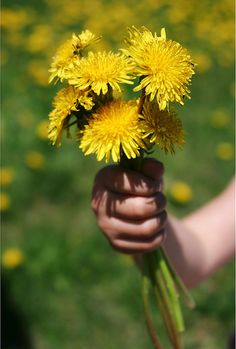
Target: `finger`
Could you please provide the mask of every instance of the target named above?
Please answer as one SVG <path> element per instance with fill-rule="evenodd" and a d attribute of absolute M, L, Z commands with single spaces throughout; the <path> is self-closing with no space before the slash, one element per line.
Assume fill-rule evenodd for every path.
<path fill-rule="evenodd" d="M 155 217 L 150 218 L 145 220 L 121 220 L 117 218 L 113 217 L 108 218 L 98 221 L 99 226 L 104 233 L 107 238 L 111 241 L 118 239 L 123 239 L 137 241 L 141 241 L 150 239 L 157 233 L 166 225 L 167 217 L 166 211 L 163 211 Z"/>
<path fill-rule="evenodd" d="M 127 169 L 122 168 L 118 166 L 108 166 L 100 170 L 95 180 L 98 184 L 105 187 L 108 190 L 114 192 L 130 194 L 138 196 L 149 196 L 153 194 L 158 191 L 159 187 L 156 182 L 156 181 L 151 178 L 146 176 L 141 173 Z"/>
<path fill-rule="evenodd" d="M 158 192 L 153 195 L 149 197 L 142 197 L 132 196 L 125 194 L 110 193 L 109 199 L 107 201 L 107 206 L 106 210 L 109 215 L 117 218 L 137 220 L 144 219 L 156 216 L 159 212 L 163 211 L 166 205 L 166 197 L 160 192 Z"/>
<path fill-rule="evenodd" d="M 131 221 L 124 221 L 124 223 L 127 223 L 132 224 L 133 228 L 133 229 L 128 230 L 122 231 L 121 229 L 116 233 L 115 238 L 116 239 L 120 240 L 124 240 L 136 242 L 148 241 L 153 239 L 166 225 L 167 220 L 167 216 L 166 211 L 162 211 L 158 216 L 147 219 L 149 220 Z"/>
<path fill-rule="evenodd" d="M 149 252 L 156 249 L 157 248 L 162 244 L 165 238 L 165 229 L 164 229 L 160 231 L 148 241 L 136 242 L 124 240 L 120 240 L 118 239 L 112 242 L 111 244 L 113 248 L 120 252 L 131 254 L 144 253 Z"/>
<path fill-rule="evenodd" d="M 163 189 L 161 188 L 163 184 L 162 178 L 164 174 L 164 165 L 159 161 L 155 159 L 149 158 L 143 160 L 142 169 L 142 173 L 148 177 L 153 179 L 156 183 L 160 185 L 160 186 L 159 190 Z"/>

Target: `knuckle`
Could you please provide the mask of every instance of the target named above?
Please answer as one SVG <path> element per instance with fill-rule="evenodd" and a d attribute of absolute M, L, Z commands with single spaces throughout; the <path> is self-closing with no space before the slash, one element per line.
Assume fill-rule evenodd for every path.
<path fill-rule="evenodd" d="M 154 227 L 151 219 L 150 219 L 148 220 L 147 220 L 143 223 L 142 224 L 140 227 L 140 233 L 143 237 L 147 238 L 151 237 L 156 230 L 156 226 Z"/>
<path fill-rule="evenodd" d="M 142 224 L 140 227 L 140 235 L 147 239 L 151 239 L 157 235 L 161 229 L 163 220 L 161 216 L 159 214 L 157 217 L 148 219 L 144 222 Z"/>
<path fill-rule="evenodd" d="M 142 217 L 144 214 L 145 210 L 145 206 L 142 201 L 137 199 L 138 200 L 134 200 L 132 206 L 133 215 L 136 217 Z"/>

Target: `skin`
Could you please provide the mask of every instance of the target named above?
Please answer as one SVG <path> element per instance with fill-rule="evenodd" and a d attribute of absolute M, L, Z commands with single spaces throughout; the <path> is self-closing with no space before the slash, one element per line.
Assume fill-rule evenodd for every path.
<path fill-rule="evenodd" d="M 193 287 L 233 257 L 235 248 L 234 239 L 234 179 L 224 191 L 207 204 L 186 217 L 179 219 L 167 215 L 166 208 L 166 198 L 162 192 L 163 184 L 164 167 L 161 163 L 153 159 L 146 159 L 140 172 L 120 168 L 119 166 L 108 166 L 99 171 L 94 182 L 91 205 L 96 216 L 98 225 L 113 248 L 120 252 L 134 255 L 136 260 L 140 260 L 142 254 L 152 251 L 162 245 L 168 257 L 174 268 L 188 287 Z"/>

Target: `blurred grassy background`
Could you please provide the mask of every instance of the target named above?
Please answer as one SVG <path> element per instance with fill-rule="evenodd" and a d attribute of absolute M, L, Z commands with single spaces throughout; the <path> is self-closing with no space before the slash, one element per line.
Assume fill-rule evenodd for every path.
<path fill-rule="evenodd" d="M 7 330 L 4 334 L 4 349 L 51 349 L 126 348 L 147 349 L 152 347 L 145 328 L 140 293 L 140 277 L 129 258 L 114 252 L 99 232 L 90 207 L 90 195 L 94 174 L 104 164 L 98 164 L 93 157 L 84 158 L 73 141 L 65 139 L 61 149 L 54 148 L 47 142 L 46 133 L 47 116 L 51 108 L 51 102 L 57 88 L 48 84 L 48 68 L 55 49 L 63 40 L 71 37 L 72 32 L 78 33 L 83 29 L 89 29 L 98 35 L 103 35 L 103 49 L 120 47 L 127 25 L 144 26 L 158 33 L 165 25 L 168 38 L 174 39 L 188 48 L 198 65 L 191 89 L 192 101 L 186 101 L 184 108 L 179 108 L 179 115 L 183 121 L 186 132 L 186 146 L 173 157 L 156 152 L 156 156 L 166 164 L 166 193 L 169 199 L 169 210 L 180 217 L 204 203 L 222 190 L 234 173 L 234 5 L 233 0 L 176 1 L 134 0 L 119 1 L 94 0 L 90 2 L 83 0 L 34 0 L 2 1 L 1 12 L 2 44 L 1 57 L 2 79 L 2 110 L 1 137 L 2 153 L 1 176 L 2 246 L 2 269 L 4 308 L 7 314 L 3 319 Z M 187 329 L 184 340 L 188 349 L 208 349 L 225 348 L 228 337 L 233 329 L 234 315 L 234 266 L 232 262 L 192 292 L 198 307 L 193 311 L 184 308 Z M 175 181 L 185 184 L 179 189 Z"/>

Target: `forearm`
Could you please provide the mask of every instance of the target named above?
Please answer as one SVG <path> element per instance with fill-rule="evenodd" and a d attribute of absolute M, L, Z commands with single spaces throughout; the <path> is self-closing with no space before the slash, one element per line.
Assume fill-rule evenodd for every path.
<path fill-rule="evenodd" d="M 204 278 L 204 269 L 205 261 L 204 263 L 205 256 L 204 249 L 201 242 L 198 237 L 195 231 L 194 231 L 185 225 L 184 222 L 174 217 L 170 217 L 167 224 L 166 231 L 167 229 L 166 239 L 164 242 L 163 247 L 173 267 L 185 284 L 189 287 L 193 287 Z"/>
<path fill-rule="evenodd" d="M 163 246 L 173 266 L 188 287 L 193 287 L 212 273 L 228 260 L 233 257 L 235 248 L 234 239 L 234 182 L 232 181 L 223 193 L 209 203 L 185 218 L 180 220 L 170 216 L 167 225 L 167 237 Z"/>

